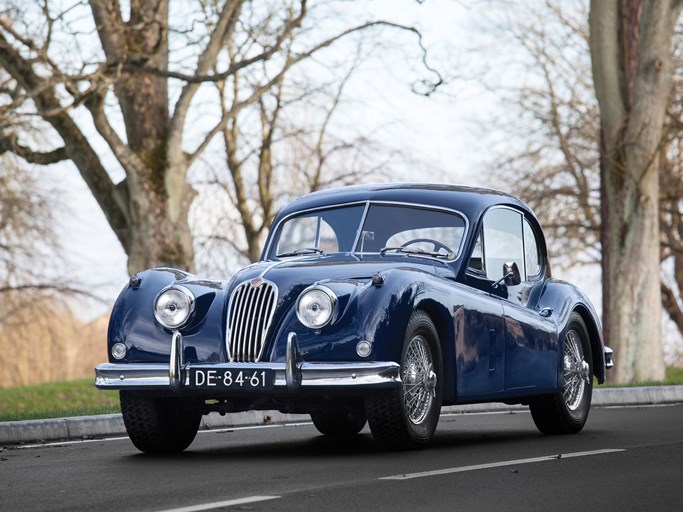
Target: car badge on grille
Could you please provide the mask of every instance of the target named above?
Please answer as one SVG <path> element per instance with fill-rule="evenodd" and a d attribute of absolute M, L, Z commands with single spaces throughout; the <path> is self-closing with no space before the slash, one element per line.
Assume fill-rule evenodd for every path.
<path fill-rule="evenodd" d="M 256 288 L 260 287 L 263 283 L 264 282 L 262 278 L 258 277 L 256 278 L 255 278 L 250 281 L 250 285 L 255 288 Z"/>

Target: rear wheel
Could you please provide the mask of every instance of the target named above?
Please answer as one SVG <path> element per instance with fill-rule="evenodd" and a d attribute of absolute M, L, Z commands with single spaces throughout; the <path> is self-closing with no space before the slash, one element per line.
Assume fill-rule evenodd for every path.
<path fill-rule="evenodd" d="M 314 425 L 320 433 L 333 436 L 350 436 L 358 434 L 366 424 L 366 416 L 363 408 L 342 408 L 338 409 L 327 409 L 311 412 L 311 417 Z"/>
<path fill-rule="evenodd" d="M 530 402 L 530 410 L 534 421 L 538 429 L 545 434 L 567 434 L 579 432 L 585 424 L 589 413 L 592 396 L 592 384 L 593 368 L 592 355 L 588 333 L 583 319 L 576 313 L 572 313 L 563 342 L 562 364 L 563 380 L 563 388 L 561 392 L 536 398 Z"/>
<path fill-rule="evenodd" d="M 432 438 L 439 419 L 442 397 L 443 382 L 441 364 L 441 354 L 437 331 L 429 316 L 424 311 L 414 311 L 408 324 L 403 346 L 400 371 L 402 383 L 401 388 L 370 396 L 366 400 L 366 411 L 373 436 L 377 442 L 389 448 L 399 449 L 418 448 L 427 444 Z"/>
<path fill-rule="evenodd" d="M 127 432 L 134 445 L 141 451 L 149 453 L 161 453 L 180 452 L 189 446 L 194 439 L 198 430 L 202 415 L 200 410 L 195 403 L 177 398 L 165 398 L 144 396 L 128 391 L 120 391 L 121 412 Z"/>

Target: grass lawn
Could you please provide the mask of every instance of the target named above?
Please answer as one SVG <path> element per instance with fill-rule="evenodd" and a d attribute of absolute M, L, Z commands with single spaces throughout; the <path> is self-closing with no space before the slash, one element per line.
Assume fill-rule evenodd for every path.
<path fill-rule="evenodd" d="M 664 384 L 683 384 L 683 368 L 677 368 L 671 367 L 667 369 L 667 382 Z"/>
<path fill-rule="evenodd" d="M 100 391 L 94 388 L 92 378 L 69 382 L 49 383 L 20 387 L 0 389 L 0 421 L 7 421 L 101 414 L 120 412 L 117 391 Z"/>
<path fill-rule="evenodd" d="M 70 382 L 48 383 L 30 386 L 0 389 L 0 421 L 10 421 L 113 413 L 120 412 L 117 391 L 100 391 L 94 388 L 92 378 Z M 663 382 L 643 383 L 634 385 L 678 385 L 683 384 L 683 368 L 672 368 L 667 368 L 667 379 Z"/>
<path fill-rule="evenodd" d="M 666 371 L 666 380 L 664 381 L 644 382 L 625 385 L 620 385 L 611 384 L 609 380 L 609 373 L 608 371 L 606 387 L 617 387 L 640 386 L 650 386 L 673 385 L 679 385 L 683 384 L 683 368 L 668 367 Z"/>

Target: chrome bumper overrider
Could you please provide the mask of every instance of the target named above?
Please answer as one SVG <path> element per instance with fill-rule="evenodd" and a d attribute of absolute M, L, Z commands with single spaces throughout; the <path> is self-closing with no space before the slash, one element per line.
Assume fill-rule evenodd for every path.
<path fill-rule="evenodd" d="M 171 389 L 179 391 L 190 385 L 188 371 L 191 367 L 215 370 L 230 369 L 230 370 L 271 369 L 275 374 L 274 391 L 285 390 L 295 392 L 301 389 L 348 387 L 361 388 L 392 388 L 401 384 L 399 366 L 396 362 L 345 362 L 335 363 L 305 362 L 301 360 L 294 332 L 288 338 L 286 359 L 285 363 L 248 363 L 182 364 L 182 336 L 178 333 L 173 333 L 170 363 L 107 363 L 99 365 L 95 368 L 95 386 L 100 389 Z"/>

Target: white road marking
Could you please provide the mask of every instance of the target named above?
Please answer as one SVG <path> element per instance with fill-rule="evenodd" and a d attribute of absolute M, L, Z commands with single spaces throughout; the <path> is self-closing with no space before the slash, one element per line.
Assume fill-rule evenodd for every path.
<path fill-rule="evenodd" d="M 296 427 L 312 425 L 312 422 L 300 422 L 298 423 L 278 423 L 263 425 L 241 426 L 207 429 L 199 430 L 197 434 L 218 433 L 224 433 L 234 431 L 260 429 L 291 427 Z M 121 436 L 117 437 L 110 437 L 83 439 L 68 441 L 58 441 L 32 444 L 16 445 L 15 448 L 22 449 L 39 448 L 53 446 L 62 446 L 76 444 L 110 441 L 128 440 L 129 436 Z"/>
<path fill-rule="evenodd" d="M 248 504 L 253 503 L 277 499 L 281 496 L 252 496 L 250 497 L 223 501 L 190 506 L 172 509 L 168 509 L 160 512 L 196 512 L 215 509 L 225 507 Z"/>
<path fill-rule="evenodd" d="M 128 436 L 123 436 L 121 437 L 99 438 L 86 439 L 82 439 L 70 441 L 58 441 L 41 443 L 35 444 L 17 445 L 12 448 L 25 449 L 40 448 L 54 446 L 64 446 L 68 445 L 89 443 L 107 441 L 113 441 L 129 439 Z"/>
<path fill-rule="evenodd" d="M 444 469 L 407 474 L 397 475 L 379 478 L 379 480 L 406 480 L 425 477 L 435 476 L 493 468 L 534 463 L 569 458 L 597 455 L 625 451 L 624 449 L 604 449 L 600 450 L 579 452 L 515 460 L 505 461 Z"/>

